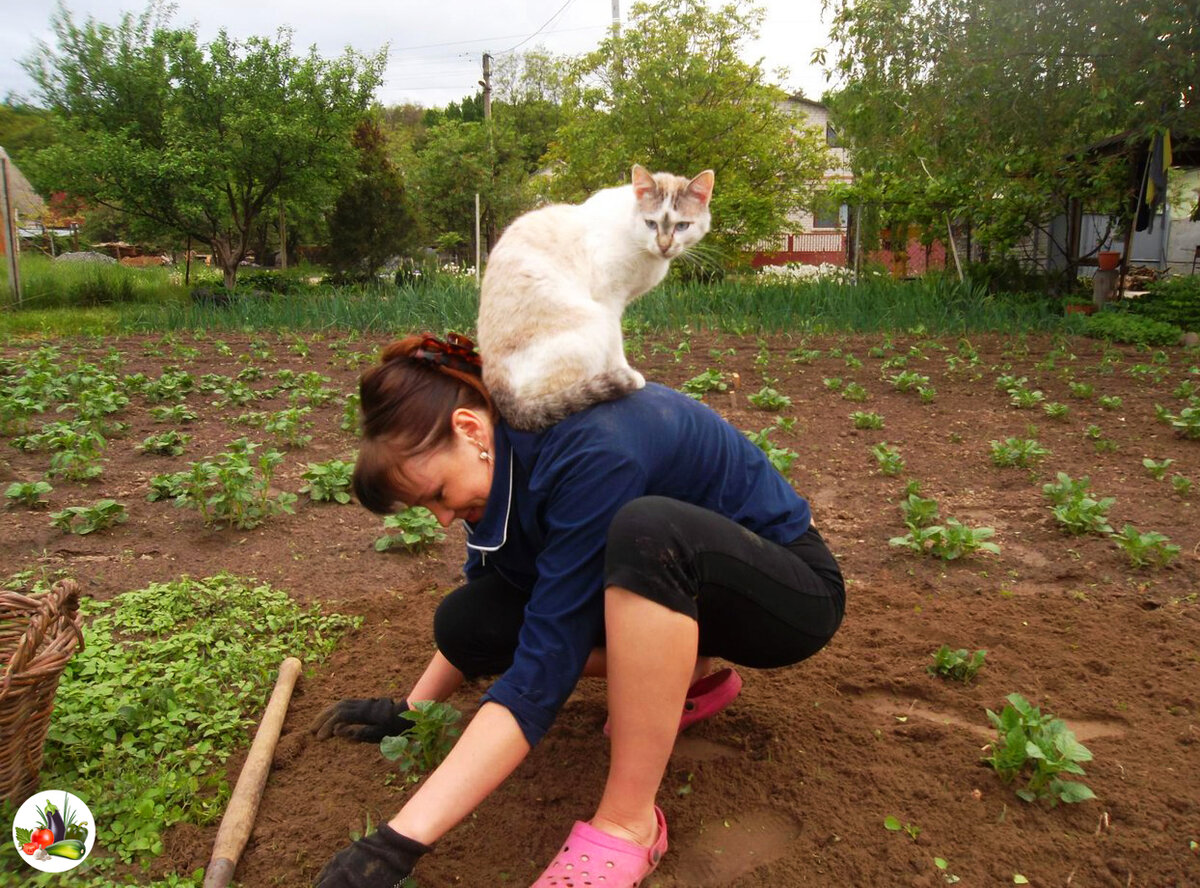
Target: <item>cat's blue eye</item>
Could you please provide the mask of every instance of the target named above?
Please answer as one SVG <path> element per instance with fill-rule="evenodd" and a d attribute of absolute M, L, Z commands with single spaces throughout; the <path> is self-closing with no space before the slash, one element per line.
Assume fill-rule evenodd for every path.
<path fill-rule="evenodd" d="M 657 221 L 650 219 L 646 219 L 645 222 L 647 228 L 651 230 L 657 230 Z"/>
<path fill-rule="evenodd" d="M 684 221 L 675 223 L 675 231 L 680 232 L 684 231 L 688 229 L 692 223 Z"/>

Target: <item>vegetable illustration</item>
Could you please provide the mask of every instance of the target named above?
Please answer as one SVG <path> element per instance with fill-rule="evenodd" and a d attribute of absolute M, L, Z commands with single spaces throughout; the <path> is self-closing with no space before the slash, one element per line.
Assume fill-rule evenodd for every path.
<path fill-rule="evenodd" d="M 86 853 L 86 848 L 83 842 L 73 839 L 66 839 L 54 843 L 44 849 L 48 855 L 77 860 L 81 860 Z"/>
<path fill-rule="evenodd" d="M 54 834 L 50 829 L 42 828 L 33 832 L 31 838 L 31 842 L 36 844 L 40 847 L 47 847 L 52 844 L 57 840 Z"/>
<path fill-rule="evenodd" d="M 65 839 L 66 827 L 62 816 L 53 804 L 47 803 L 45 810 L 45 816 L 53 836 L 53 841 L 57 842 Z"/>

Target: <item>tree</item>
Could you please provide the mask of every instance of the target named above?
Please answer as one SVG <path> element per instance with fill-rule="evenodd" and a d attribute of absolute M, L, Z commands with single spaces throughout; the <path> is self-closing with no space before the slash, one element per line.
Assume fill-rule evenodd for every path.
<path fill-rule="evenodd" d="M 372 278 L 388 259 L 404 252 L 415 240 L 414 220 L 411 207 L 400 172 L 389 159 L 384 132 L 376 121 L 367 118 L 358 125 L 352 141 L 359 154 L 357 176 L 337 199 L 329 220 L 334 269 Z"/>
<path fill-rule="evenodd" d="M 1177 137 L 1194 126 L 1200 34 L 1195 14 L 1172 0 L 1151 0 L 1132 6 L 1122 0 L 1079 0 L 1054 4 L 1021 0 L 839 0 L 831 2 L 840 89 L 827 99 L 851 149 L 855 176 L 853 201 L 879 206 L 885 224 L 945 231 L 949 221 L 970 225 L 974 238 L 995 254 L 1005 253 L 1034 227 L 1049 235 L 1049 220 L 1065 211 L 1068 197 L 1082 198 L 1094 212 L 1128 216 L 1132 180 L 1126 156 L 1089 156 L 1085 149 L 1104 137 L 1125 133 L 1131 141 L 1148 140 L 1154 129 L 1173 128 Z"/>
<path fill-rule="evenodd" d="M 38 154 L 38 163 L 47 178 L 76 196 L 135 215 L 209 245 L 224 274 L 226 288 L 233 288 L 239 263 L 245 258 L 255 220 L 278 199 L 329 201 L 356 158 L 349 137 L 368 106 L 382 71 L 384 52 L 368 59 L 349 50 L 335 61 L 322 60 L 313 50 L 304 58 L 293 57 L 290 31 L 280 30 L 273 41 L 257 36 L 240 43 L 222 31 L 211 44 L 199 45 L 194 29 L 169 29 L 165 23 L 167 9 L 153 3 L 139 18 L 126 13 L 116 27 L 89 20 L 79 26 L 61 5 L 51 20 L 58 47 L 44 45 L 24 64 L 40 90 L 40 98 L 62 121 L 62 142 Z"/>
<path fill-rule="evenodd" d="M 597 49 L 573 64 L 566 86 L 566 118 L 548 155 L 552 168 L 552 194 L 575 200 L 598 188 L 624 181 L 633 163 L 690 176 L 710 167 L 716 172 L 711 240 L 718 249 L 739 250 L 782 229 L 789 214 L 809 203 L 829 163 L 822 134 L 796 128 L 794 119 L 784 106 L 785 93 L 769 83 L 760 64 L 745 62 L 738 49 L 757 34 L 763 11 L 739 1 L 714 10 L 701 0 L 661 0 L 633 5 L 626 28 L 610 34 Z"/>
<path fill-rule="evenodd" d="M 422 223 L 442 249 L 452 250 L 459 259 L 467 260 L 474 238 L 475 195 L 480 194 L 484 231 L 497 231 L 518 215 L 530 203 L 525 188 L 528 179 L 518 133 L 500 117 L 491 121 L 467 123 L 451 120 L 428 129 L 409 181 Z"/>

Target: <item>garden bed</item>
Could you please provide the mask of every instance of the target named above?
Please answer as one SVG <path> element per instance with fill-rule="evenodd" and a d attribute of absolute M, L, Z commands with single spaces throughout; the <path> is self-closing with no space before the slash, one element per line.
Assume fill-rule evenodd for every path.
<path fill-rule="evenodd" d="M 1186 382 L 1200 388 L 1196 351 L 1139 352 L 1080 338 L 978 336 L 968 343 L 908 336 L 743 337 L 673 333 L 630 342 L 632 361 L 650 379 L 678 388 L 704 372 L 737 390 L 712 390 L 704 399 L 739 428 L 759 433 L 783 416 L 796 422 L 768 433 L 794 484 L 813 503 L 815 522 L 840 560 L 849 585 L 845 626 L 827 649 L 799 667 L 743 672 L 746 687 L 731 708 L 680 737 L 658 800 L 670 825 L 671 850 L 647 886 L 868 886 L 1003 885 L 1182 886 L 1196 883 L 1200 867 L 1200 520 L 1200 447 L 1155 416 L 1158 404 L 1177 417 L 1188 404 Z M 306 726 L 324 705 L 342 696 L 403 696 L 431 653 L 431 617 L 440 597 L 454 586 L 464 550 L 461 530 L 421 555 L 374 551 L 382 522 L 356 505 L 316 504 L 301 493 L 293 514 L 277 513 L 252 529 L 205 527 L 198 512 L 146 500 L 151 478 L 224 451 L 238 437 L 267 441 L 264 430 L 231 422 L 240 414 L 288 409 L 290 390 L 239 406 L 195 389 L 159 403 L 138 392 L 112 417 L 131 426 L 103 449 L 103 475 L 89 484 L 53 479 L 48 508 L 0 510 L 0 560 L 7 573 L 38 568 L 69 571 L 98 600 L 179 577 L 229 573 L 258 577 L 301 601 L 363 618 L 327 661 L 307 670 L 297 689 L 238 882 L 249 887 L 308 884 L 337 848 L 398 810 L 412 787 L 372 746 L 310 739 Z M 591 815 L 608 765 L 603 684 L 585 679 L 542 744 L 501 788 L 421 862 L 415 878 L 421 886 L 529 884 L 558 848 L 573 820 Z M 172 338 L 58 341 L 60 366 L 109 360 L 121 375 L 161 379 L 164 369 L 245 377 L 251 390 L 276 388 L 280 371 L 321 373 L 338 397 L 308 404 L 311 442 L 285 452 L 270 493 L 299 492 L 307 463 L 353 458 L 356 438 L 342 429 L 344 396 L 381 343 L 360 338 L 175 334 Z M 994 732 L 984 710 L 999 711 L 1013 692 L 1065 720 L 1095 757 L 1082 765 L 1096 800 L 1057 805 L 1024 802 L 981 761 Z M 1042 492 L 1058 473 L 1089 478 L 1094 497 L 1113 497 L 1108 522 L 1163 534 L 1181 550 L 1165 568 L 1136 568 L 1108 535 L 1065 533 Z M 980 551 L 949 561 L 888 543 L 908 533 L 899 505 L 913 480 L 941 512 L 971 529 L 992 528 L 999 555 Z M 153 873 L 189 873 L 207 863 L 216 825 L 170 828 Z M 105 498 L 126 504 L 127 522 L 81 536 L 51 527 L 50 513 Z M 172 425 L 153 420 L 151 408 L 180 402 L 197 417 L 177 430 L 193 435 L 182 456 L 143 455 L 136 445 Z M 929 675 L 933 652 L 942 645 L 986 652 L 986 663 L 970 685 Z M 0 484 L 42 479 L 49 455 L 6 448 L 0 459 Z M 1049 451 L 1025 467 L 998 467 L 992 443 L 1013 438 Z M 753 406 L 764 377 L 792 403 L 775 414 Z M 38 343 L 0 348 L 18 373 Z M 483 685 L 462 690 L 451 702 L 469 713 L 477 706 Z M 879 414 L 883 428 L 855 428 L 854 412 Z M 231 783 L 242 761 L 237 755 L 227 763 Z M 33 423 L 61 419 L 52 409 Z"/>

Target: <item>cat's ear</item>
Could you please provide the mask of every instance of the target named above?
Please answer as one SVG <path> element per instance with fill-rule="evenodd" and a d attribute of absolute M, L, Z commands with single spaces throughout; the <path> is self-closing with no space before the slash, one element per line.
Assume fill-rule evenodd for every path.
<path fill-rule="evenodd" d="M 657 191 L 657 186 L 651 173 L 639 164 L 634 164 L 632 168 L 631 179 L 636 200 L 640 200 L 645 197 L 653 195 Z"/>
<path fill-rule="evenodd" d="M 715 180 L 715 173 L 711 170 L 705 170 L 690 181 L 687 188 L 688 193 L 697 199 L 705 206 L 707 206 L 711 197 Z"/>

